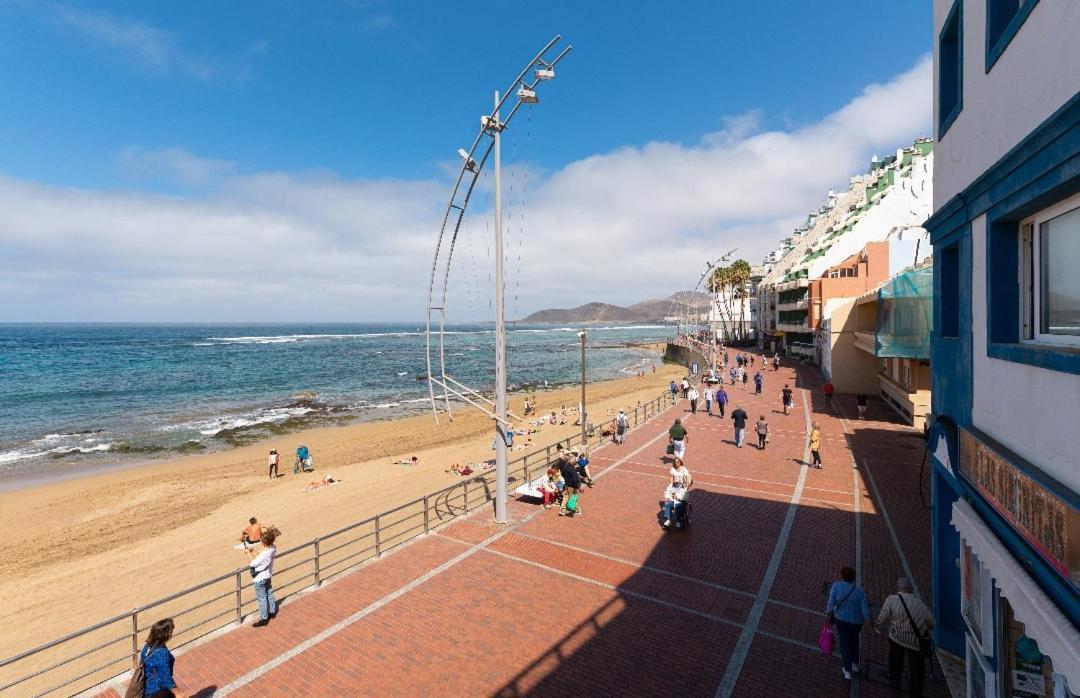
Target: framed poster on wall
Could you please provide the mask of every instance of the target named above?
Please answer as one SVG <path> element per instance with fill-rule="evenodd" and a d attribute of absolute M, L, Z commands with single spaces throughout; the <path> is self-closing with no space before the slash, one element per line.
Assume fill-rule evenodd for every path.
<path fill-rule="evenodd" d="M 989 662 L 979 649 L 975 647 L 972 639 L 969 635 L 966 647 L 966 678 L 967 698 L 984 698 L 997 695 L 995 676 Z"/>
<path fill-rule="evenodd" d="M 985 656 L 993 656 L 994 617 L 993 612 L 994 599 L 992 581 L 988 571 L 979 562 L 978 558 L 967 544 L 962 542 L 961 553 L 961 614 L 968 629 L 969 639 L 973 641 L 977 651 Z"/>

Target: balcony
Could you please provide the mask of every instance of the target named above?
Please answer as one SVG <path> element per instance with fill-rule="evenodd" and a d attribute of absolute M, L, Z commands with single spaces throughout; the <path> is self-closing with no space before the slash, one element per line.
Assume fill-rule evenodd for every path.
<path fill-rule="evenodd" d="M 796 300 L 779 302 L 776 307 L 778 311 L 802 310 L 806 310 L 808 307 L 808 297 L 804 294 L 802 297 Z"/>
<path fill-rule="evenodd" d="M 876 336 L 874 332 L 866 331 L 854 331 L 854 343 L 856 347 L 873 355 L 876 355 Z"/>
<path fill-rule="evenodd" d="M 807 325 L 805 319 L 796 323 L 790 322 L 778 321 L 776 325 L 776 329 L 787 333 L 806 333 L 812 331 Z"/>

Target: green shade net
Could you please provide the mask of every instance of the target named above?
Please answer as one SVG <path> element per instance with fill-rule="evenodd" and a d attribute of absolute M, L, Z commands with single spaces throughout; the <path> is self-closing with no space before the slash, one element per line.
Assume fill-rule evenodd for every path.
<path fill-rule="evenodd" d="M 883 357 L 930 359 L 930 339 L 933 327 L 933 267 L 925 267 L 901 273 L 884 284 L 878 291 L 876 326 L 876 356 Z"/>

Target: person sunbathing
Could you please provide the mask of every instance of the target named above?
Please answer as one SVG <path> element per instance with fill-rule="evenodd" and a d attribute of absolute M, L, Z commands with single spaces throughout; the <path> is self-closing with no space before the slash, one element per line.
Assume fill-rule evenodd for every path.
<path fill-rule="evenodd" d="M 413 456 L 410 460 L 405 460 L 395 461 L 394 464 L 397 465 L 414 466 L 419 464 L 419 460 L 417 456 Z"/>
<path fill-rule="evenodd" d="M 320 488 L 334 484 L 341 481 L 334 479 L 332 476 L 328 475 L 320 480 L 311 481 L 308 486 L 304 491 L 305 493 L 314 491 Z"/>

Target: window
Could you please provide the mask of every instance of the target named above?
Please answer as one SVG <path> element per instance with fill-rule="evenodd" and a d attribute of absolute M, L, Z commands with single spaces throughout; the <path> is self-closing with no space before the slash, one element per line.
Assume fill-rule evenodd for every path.
<path fill-rule="evenodd" d="M 986 73 L 990 71 L 994 64 L 1005 50 L 1039 0 L 986 0 Z"/>
<path fill-rule="evenodd" d="M 940 319 L 940 337 L 959 338 L 959 299 L 960 277 L 960 254 L 958 245 L 953 245 L 944 249 L 938 264 L 938 270 L 940 289 L 939 295 Z"/>
<path fill-rule="evenodd" d="M 962 0 L 956 0 L 945 21 L 939 35 L 938 56 L 938 138 L 942 138 L 962 109 L 962 79 L 963 67 L 962 34 Z"/>
<path fill-rule="evenodd" d="M 1054 344 L 1080 345 L 1080 266 L 1080 194 L 1039 213 L 1021 224 L 1021 290 L 1023 294 L 1023 338 L 1029 341 Z"/>

